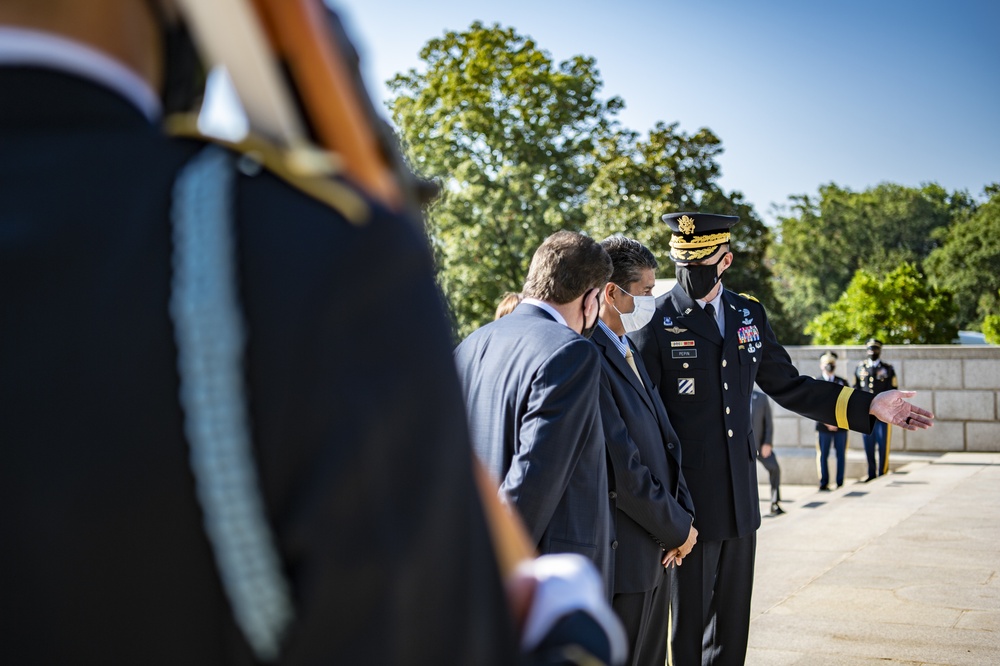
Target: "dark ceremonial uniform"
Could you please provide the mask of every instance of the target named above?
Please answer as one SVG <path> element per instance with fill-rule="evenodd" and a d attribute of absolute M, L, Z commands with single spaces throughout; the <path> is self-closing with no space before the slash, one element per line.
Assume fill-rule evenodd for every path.
<path fill-rule="evenodd" d="M 6 661 L 19 664 L 255 664 L 224 596 L 195 493 L 178 396 L 177 354 L 168 307 L 172 271 L 170 210 L 177 173 L 203 145 L 169 139 L 117 92 L 84 78 L 41 68 L 0 67 L 0 330 L 0 517 L 5 539 L 0 555 L 0 612 Z M 413 224 L 343 190 L 339 213 L 265 169 L 235 177 L 234 215 L 240 300 L 249 340 L 244 364 L 253 444 L 265 506 L 297 612 L 286 639 L 281 664 L 506 664 L 517 660 L 516 642 L 473 478 L 463 408 L 425 241 Z"/>
<path fill-rule="evenodd" d="M 869 393 L 876 394 L 897 388 L 897 378 L 893 366 L 880 360 L 876 362 L 866 359 L 857 366 L 855 373 L 855 387 Z"/>
<path fill-rule="evenodd" d="M 662 216 L 672 231 L 670 246 L 678 280 L 674 289 L 656 300 L 657 310 L 651 322 L 633 336 L 681 441 L 683 470 L 694 504 L 699 540 L 678 571 L 676 591 L 673 598 L 672 657 L 675 664 L 742 664 L 746 653 L 755 551 L 755 532 L 760 523 L 755 459 L 758 452 L 751 423 L 751 396 L 754 384 L 784 407 L 806 416 L 868 432 L 871 396 L 801 376 L 771 331 L 764 308 L 756 300 L 720 288 L 720 274 L 730 265 L 724 252 L 737 217 L 696 213 L 673 213 Z"/>
<path fill-rule="evenodd" d="M 702 641 L 706 620 L 716 615 L 712 645 L 706 646 L 705 663 L 742 663 L 745 654 L 753 573 L 755 534 L 760 522 L 755 462 L 757 450 L 751 425 L 750 405 L 754 382 L 781 406 L 805 416 L 867 432 L 873 419 L 868 413 L 872 396 L 800 375 L 771 330 L 764 307 L 755 300 L 724 289 L 721 308 L 725 318 L 725 340 L 715 322 L 678 286 L 656 299 L 657 311 L 651 323 L 633 336 L 650 375 L 657 386 L 681 442 L 683 474 L 694 502 L 699 541 L 678 572 L 679 603 L 673 609 L 674 624 L 673 655 L 676 664 L 702 664 Z M 721 562 L 717 580 L 702 568 L 706 550 Z"/>
<path fill-rule="evenodd" d="M 874 395 L 897 388 L 897 378 L 893 366 L 881 360 L 874 361 L 868 358 L 856 367 L 853 387 Z M 888 472 L 889 425 L 877 420 L 871 432 L 863 437 L 868 467 L 868 481 Z M 878 464 L 876 464 L 876 448 L 878 452 Z"/>

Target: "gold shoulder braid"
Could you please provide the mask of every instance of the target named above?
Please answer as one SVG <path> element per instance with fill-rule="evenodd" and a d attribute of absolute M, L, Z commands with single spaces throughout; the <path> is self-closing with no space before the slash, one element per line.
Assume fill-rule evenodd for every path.
<path fill-rule="evenodd" d="M 741 292 L 739 295 L 745 298 L 754 302 L 760 303 L 760 301 L 755 297 L 746 293 Z"/>
<path fill-rule="evenodd" d="M 198 130 L 196 116 L 192 114 L 176 114 L 166 118 L 163 125 L 170 136 L 197 140 L 222 146 L 242 156 L 240 162 L 245 172 L 262 167 L 296 189 L 334 209 L 355 226 L 365 225 L 370 217 L 369 206 L 363 197 L 348 186 L 331 178 L 342 170 L 338 156 L 309 146 L 282 149 L 260 136 L 250 135 L 237 143 L 204 134 Z"/>

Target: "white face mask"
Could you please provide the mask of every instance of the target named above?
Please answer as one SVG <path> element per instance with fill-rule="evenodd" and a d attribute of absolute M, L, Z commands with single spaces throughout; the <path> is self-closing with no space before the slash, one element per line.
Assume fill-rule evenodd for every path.
<path fill-rule="evenodd" d="M 634 307 L 632 312 L 628 313 L 623 313 L 615 307 L 616 311 L 620 314 L 622 324 L 626 333 L 638 331 L 651 321 L 655 311 L 655 297 L 651 296 L 638 296 L 630 294 L 634 301 Z M 630 293 L 616 285 L 614 285 L 624 293 Z"/>

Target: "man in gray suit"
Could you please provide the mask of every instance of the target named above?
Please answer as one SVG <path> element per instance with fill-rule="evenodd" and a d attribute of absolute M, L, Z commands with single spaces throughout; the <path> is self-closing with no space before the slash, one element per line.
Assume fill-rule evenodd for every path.
<path fill-rule="evenodd" d="M 769 515 L 778 516 L 785 513 L 780 504 L 780 469 L 773 446 L 773 417 L 769 399 L 767 395 L 755 388 L 751 396 L 751 423 L 757 447 L 757 459 L 768 472 L 771 491 L 771 506 Z"/>
<path fill-rule="evenodd" d="M 680 444 L 661 399 L 626 334 L 641 329 L 649 321 L 655 309 L 653 291 L 657 263 L 651 252 L 638 241 L 615 235 L 601 242 L 613 261 L 613 276 L 602 292 L 600 321 L 592 339 L 601 353 L 601 415 L 609 457 L 613 468 L 617 506 L 614 596 L 611 603 L 626 629 L 632 664 L 664 664 L 666 657 L 667 624 L 672 567 L 691 551 L 698 532 L 693 526 L 694 507 L 680 468 Z"/>
<path fill-rule="evenodd" d="M 516 508 L 541 554 L 566 552 L 579 553 L 593 561 L 604 578 L 609 598 L 611 593 L 613 537 L 607 466 L 598 403 L 600 365 L 597 350 L 587 339 L 597 325 L 599 293 L 611 275 L 611 259 L 592 238 L 562 230 L 547 238 L 534 254 L 524 288 L 522 303 L 511 313 L 475 331 L 456 348 L 455 358 L 465 399 L 474 450 L 500 484 L 500 498 Z"/>

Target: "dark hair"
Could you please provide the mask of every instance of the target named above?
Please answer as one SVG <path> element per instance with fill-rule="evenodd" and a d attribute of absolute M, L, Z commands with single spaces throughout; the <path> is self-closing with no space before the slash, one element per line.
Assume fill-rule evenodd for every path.
<path fill-rule="evenodd" d="M 601 246 L 607 251 L 612 261 L 613 269 L 610 281 L 623 289 L 629 284 L 641 279 L 642 272 L 647 269 L 655 271 L 658 267 L 658 263 L 650 250 L 638 241 L 618 234 L 607 238 L 601 242 Z"/>
<path fill-rule="evenodd" d="M 602 287 L 608 282 L 612 272 L 612 262 L 606 251 L 594 240 L 582 234 L 568 231 L 559 231 L 546 238 L 533 255 L 523 291 L 524 296 L 560 305 L 571 302 L 591 289 Z"/>

